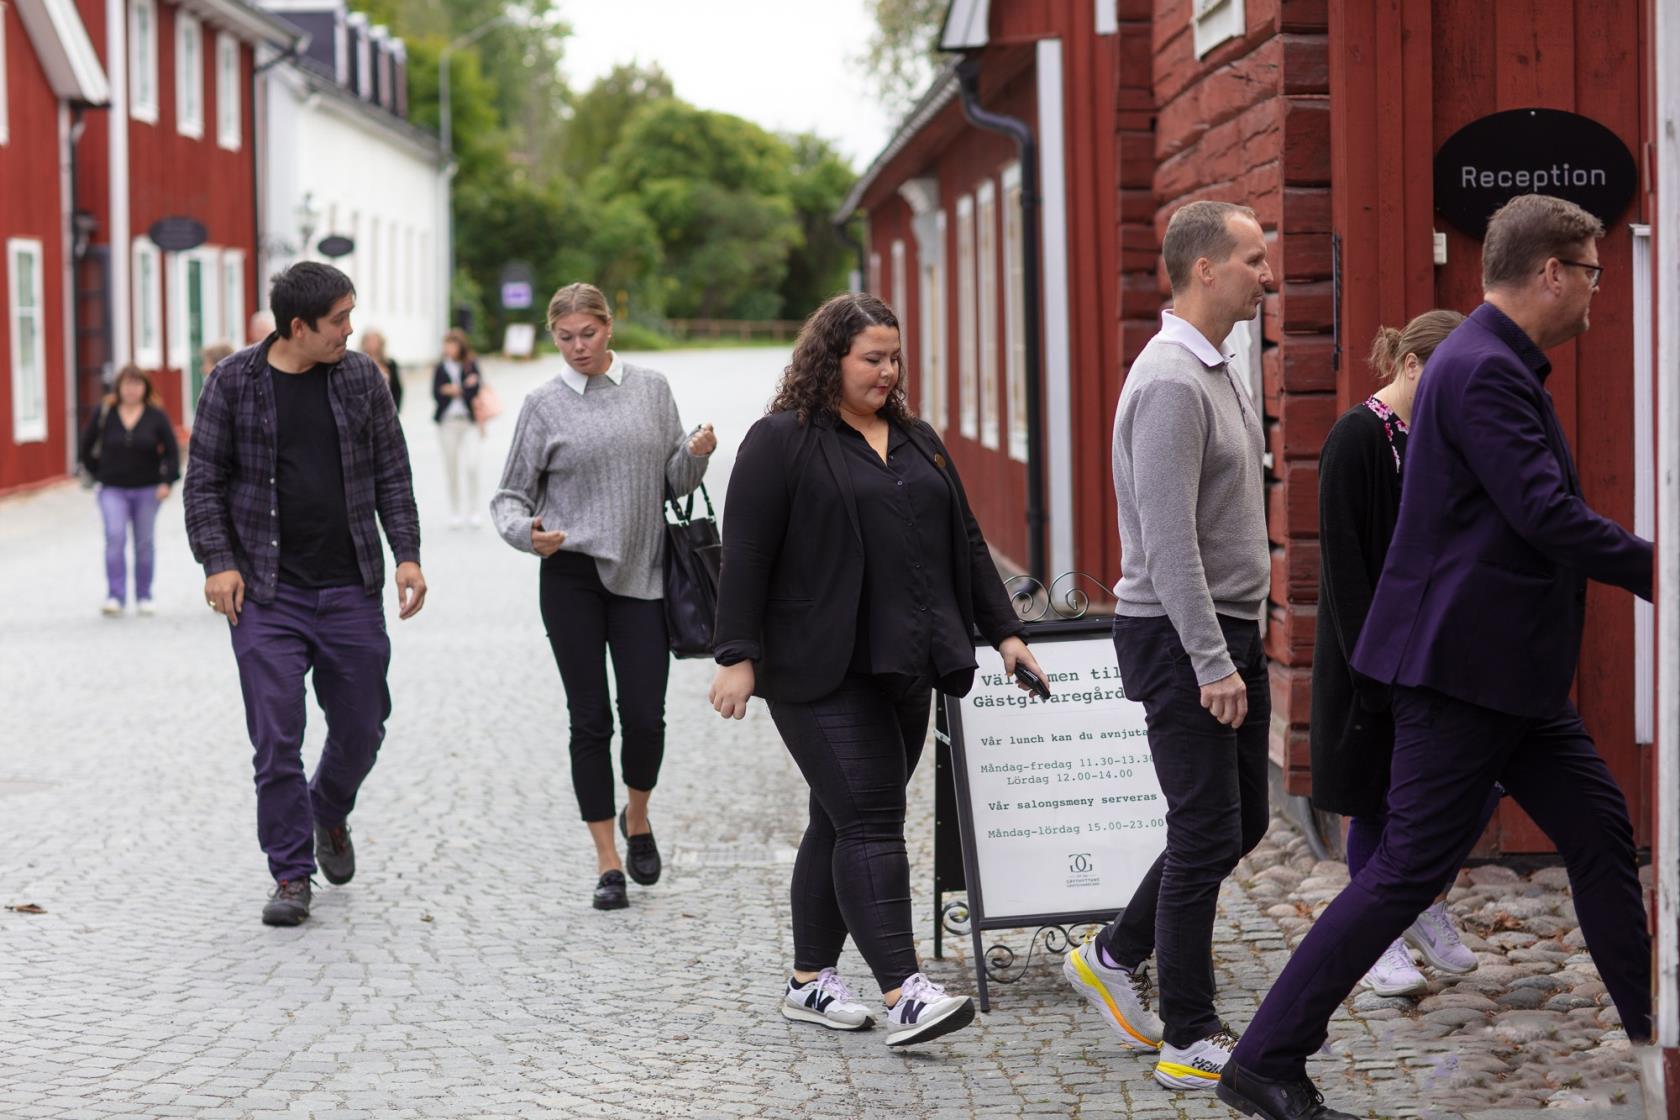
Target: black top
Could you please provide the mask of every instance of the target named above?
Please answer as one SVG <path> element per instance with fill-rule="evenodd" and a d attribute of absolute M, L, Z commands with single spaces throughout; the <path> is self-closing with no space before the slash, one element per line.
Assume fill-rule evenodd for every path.
<path fill-rule="evenodd" d="M 399 414 L 402 406 L 403 388 L 400 377 L 400 369 L 398 363 L 395 359 L 387 358 L 382 361 L 387 377 L 387 381 L 396 408 Z"/>
<path fill-rule="evenodd" d="M 714 656 L 724 665 L 747 659 L 755 661 L 755 694 L 772 701 L 806 702 L 826 695 L 838 687 L 853 664 L 859 620 L 865 612 L 864 571 L 867 561 L 860 498 L 855 489 L 843 425 L 831 416 L 818 415 L 803 424 L 792 410 L 772 413 L 753 424 L 742 441 L 731 476 L 723 526 L 723 550 Z M 1026 630 L 1014 611 L 946 448 L 931 427 L 914 419 L 904 426 L 903 456 L 917 455 L 947 487 L 945 567 L 937 569 L 924 560 L 931 588 L 950 595 L 958 610 L 964 634 L 977 630 L 993 646 Z"/>
<path fill-rule="evenodd" d="M 147 404 L 133 428 L 124 427 L 117 406 L 101 406 L 90 418 L 80 437 L 78 459 L 100 484 L 119 488 L 154 487 L 161 483 L 174 483 L 180 476 L 178 446 L 171 421 L 162 410 Z M 96 458 L 93 448 L 102 426 L 105 433 Z"/>
<path fill-rule="evenodd" d="M 887 458 L 884 462 L 862 434 L 847 424 L 836 425 L 856 498 L 864 552 L 863 587 L 851 671 L 866 674 L 896 674 L 927 679 L 949 694 L 967 694 L 976 669 L 972 640 L 960 614 L 950 580 L 931 578 L 929 572 L 949 572 L 951 563 L 951 495 L 949 486 L 931 462 L 912 448 L 902 427 L 890 423 Z"/>
<path fill-rule="evenodd" d="M 476 361 L 470 359 L 461 364 L 460 381 L 461 393 L 459 397 L 445 396 L 442 390 L 453 382 L 445 362 L 441 361 L 435 366 L 433 379 L 434 422 L 440 423 L 452 402 L 458 399 L 466 406 L 468 415 L 472 415 L 472 406 L 482 384 L 482 380 Z"/>
<path fill-rule="evenodd" d="M 1394 733 L 1386 686 L 1356 673 L 1348 663 L 1364 626 L 1397 522 L 1407 430 L 1397 417 L 1379 415 L 1368 401 L 1347 412 L 1332 429 L 1321 453 L 1319 472 L 1320 536 L 1320 584 L 1313 660 L 1310 741 L 1313 805 L 1322 810 L 1350 815 L 1374 815 L 1383 811 L 1389 780 Z"/>
<path fill-rule="evenodd" d="M 271 368 L 276 420 L 276 468 L 277 516 L 280 545 L 278 578 L 281 583 L 304 588 L 359 586 L 363 583 L 350 527 L 339 436 L 328 394 L 328 367 L 318 366 L 305 373 L 295 374 Z"/>

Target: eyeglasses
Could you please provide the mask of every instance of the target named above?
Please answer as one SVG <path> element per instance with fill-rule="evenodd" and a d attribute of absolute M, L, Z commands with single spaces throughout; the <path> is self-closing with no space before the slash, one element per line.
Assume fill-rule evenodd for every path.
<path fill-rule="evenodd" d="M 1588 270 L 1591 287 L 1596 290 L 1599 286 L 1600 279 L 1603 269 L 1601 265 L 1559 258 L 1559 264 L 1567 266 L 1576 267 Z"/>

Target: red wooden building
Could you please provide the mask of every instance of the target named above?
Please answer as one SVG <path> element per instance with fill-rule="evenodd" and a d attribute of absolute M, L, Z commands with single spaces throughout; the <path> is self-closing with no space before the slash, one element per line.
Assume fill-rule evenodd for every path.
<path fill-rule="evenodd" d="M 1480 300 L 1480 244 L 1435 213 L 1433 154 L 1462 125 L 1505 108 L 1567 109 L 1602 123 L 1636 154 L 1655 136 L 1649 101 L 1651 0 L 1528 0 L 1496 4 L 1372 0 L 953 0 L 942 44 L 967 59 L 980 109 L 1020 119 L 1038 146 L 1040 203 L 1042 456 L 1029 466 L 1019 428 L 1024 421 L 1018 146 L 1005 135 L 967 122 L 957 67 L 945 70 L 855 188 L 844 210 L 868 215 L 869 286 L 897 306 L 904 324 L 913 403 L 945 434 L 962 465 L 988 536 L 1020 567 L 1030 558 L 1029 469 L 1043 473 L 1046 497 L 1045 572 L 1083 571 L 1108 584 L 1118 576 L 1118 540 L 1108 459 L 1113 412 L 1128 364 L 1155 330 L 1169 295 L 1157 254 L 1166 220 L 1182 202 L 1209 197 L 1253 205 L 1268 236 L 1277 287 L 1244 347 L 1267 420 L 1273 576 L 1267 642 L 1273 673 L 1272 756 L 1290 793 L 1308 789 L 1306 738 L 1317 579 L 1317 456 L 1331 424 L 1375 386 L 1363 357 L 1378 324 L 1397 324 L 1435 305 L 1468 310 Z M 1599 247 L 1606 269 L 1589 334 L 1554 354 L 1553 390 L 1593 507 L 1631 526 L 1650 489 L 1647 409 L 1651 393 L 1648 240 L 1653 201 L 1642 189 Z M 1629 595 L 1594 585 L 1577 703 L 1629 798 L 1643 842 L 1649 842 L 1652 794 L 1648 773 L 1650 642 Z M 1536 851 L 1545 841 L 1515 806 L 1505 807 L 1489 839 L 1502 851 Z"/>
<path fill-rule="evenodd" d="M 0 4 L 0 248 L 0 361 L 9 373 L 0 383 L 0 490 L 62 476 L 75 441 L 75 406 L 68 369 L 73 340 L 69 332 L 70 274 L 73 234 L 69 176 L 72 129 L 87 109 L 105 104 L 110 88 L 85 29 L 68 0 L 15 0 Z"/>

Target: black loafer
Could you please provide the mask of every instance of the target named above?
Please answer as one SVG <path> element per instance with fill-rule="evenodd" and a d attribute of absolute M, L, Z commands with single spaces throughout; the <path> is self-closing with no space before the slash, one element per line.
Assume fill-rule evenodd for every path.
<path fill-rule="evenodd" d="M 662 862 L 652 831 L 632 837 L 627 830 L 627 810 L 621 810 L 618 821 L 620 831 L 627 841 L 629 849 L 627 865 L 630 877 L 640 885 L 647 886 L 655 884 L 661 876 Z"/>
<path fill-rule="evenodd" d="M 335 885 L 342 885 L 351 881 L 355 872 L 355 855 L 347 823 L 329 828 L 317 822 L 315 826 L 315 855 L 317 863 L 328 882 Z"/>
<path fill-rule="evenodd" d="M 610 870 L 601 875 L 593 895 L 593 907 L 600 910 L 628 908 L 628 901 L 626 883 L 623 871 Z"/>
<path fill-rule="evenodd" d="M 1358 1120 L 1353 1115 L 1326 1107 L 1322 1095 L 1307 1077 L 1285 1081 L 1267 1079 L 1227 1061 L 1215 1091 L 1219 1099 L 1245 1116 L 1259 1117 L 1263 1120 Z"/>

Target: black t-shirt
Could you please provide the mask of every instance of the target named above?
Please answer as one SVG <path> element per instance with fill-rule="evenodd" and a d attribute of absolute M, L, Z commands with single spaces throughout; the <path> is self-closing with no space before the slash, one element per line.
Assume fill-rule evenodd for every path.
<path fill-rule="evenodd" d="M 276 485 L 278 496 L 279 581 L 305 589 L 361 585 L 362 580 L 349 523 L 338 430 L 329 399 L 328 367 L 318 366 L 300 375 L 270 368 L 276 411 Z"/>

